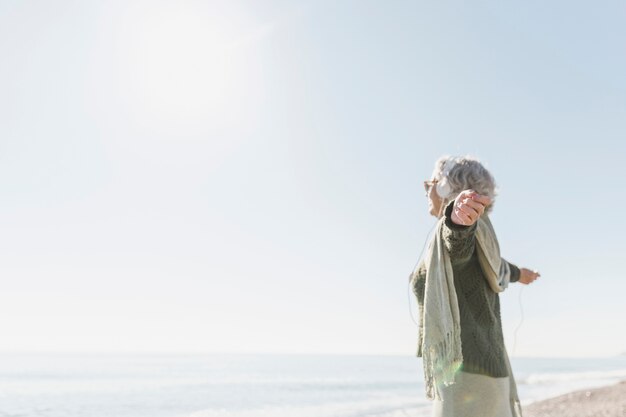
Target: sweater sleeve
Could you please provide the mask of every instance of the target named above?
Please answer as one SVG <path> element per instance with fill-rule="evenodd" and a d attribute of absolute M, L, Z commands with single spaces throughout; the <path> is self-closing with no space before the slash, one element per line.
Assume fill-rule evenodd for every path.
<path fill-rule="evenodd" d="M 444 226 L 442 231 L 444 244 L 450 255 L 450 259 L 453 264 L 460 264 L 468 262 L 474 253 L 475 247 L 475 235 L 477 224 L 475 223 L 469 226 L 459 225 L 453 222 L 451 218 L 452 211 L 454 204 L 454 199 L 446 207 L 444 211 Z"/>
<path fill-rule="evenodd" d="M 411 286 L 416 297 L 418 306 L 419 314 L 419 340 L 423 340 L 423 324 L 424 306 L 425 284 L 425 280 L 426 270 L 423 261 L 414 272 L 411 276 Z M 420 343 L 418 343 L 416 355 L 418 357 L 422 357 L 422 347 Z"/>
<path fill-rule="evenodd" d="M 510 268 L 511 273 L 510 282 L 515 282 L 519 281 L 520 275 L 520 269 L 515 265 L 506 260 L 507 259 L 502 258 L 502 261 L 507 262 Z"/>
<path fill-rule="evenodd" d="M 410 276 L 411 279 L 410 284 L 414 294 L 418 297 L 418 303 L 423 303 L 426 271 L 426 268 L 423 261 Z"/>

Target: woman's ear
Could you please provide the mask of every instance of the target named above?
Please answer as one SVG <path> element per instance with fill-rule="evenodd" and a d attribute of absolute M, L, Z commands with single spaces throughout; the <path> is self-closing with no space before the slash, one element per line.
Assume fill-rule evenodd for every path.
<path fill-rule="evenodd" d="M 436 186 L 436 190 L 439 196 L 443 198 L 449 198 L 452 193 L 452 188 L 449 182 L 449 177 L 452 170 L 456 165 L 455 159 L 449 158 L 445 162 L 442 168 L 441 176 L 439 176 L 440 180 L 438 181 Z"/>

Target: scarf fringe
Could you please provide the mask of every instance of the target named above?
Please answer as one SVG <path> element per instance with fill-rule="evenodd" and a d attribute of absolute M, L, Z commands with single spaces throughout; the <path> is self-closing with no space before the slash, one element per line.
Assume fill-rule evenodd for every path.
<path fill-rule="evenodd" d="M 511 408 L 513 417 L 523 417 L 522 414 L 522 409 L 520 401 L 512 397 L 511 402 Z"/>
<path fill-rule="evenodd" d="M 462 364 L 463 359 L 462 357 L 460 335 L 460 329 L 456 325 L 454 331 L 447 334 L 442 341 L 436 345 L 425 348 L 423 352 L 423 362 L 425 381 L 426 397 L 431 400 L 437 399 L 441 400 L 438 386 L 442 385 L 449 386 L 455 382 L 455 376 Z"/>

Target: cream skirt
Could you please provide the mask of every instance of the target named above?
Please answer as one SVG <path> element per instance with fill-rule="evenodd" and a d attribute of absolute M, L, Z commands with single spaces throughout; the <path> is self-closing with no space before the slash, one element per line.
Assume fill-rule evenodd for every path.
<path fill-rule="evenodd" d="M 441 400 L 434 400 L 432 417 L 513 417 L 510 399 L 510 384 L 509 377 L 495 378 L 483 375 L 459 371 L 455 377 L 455 383 L 446 387 L 440 387 Z"/>

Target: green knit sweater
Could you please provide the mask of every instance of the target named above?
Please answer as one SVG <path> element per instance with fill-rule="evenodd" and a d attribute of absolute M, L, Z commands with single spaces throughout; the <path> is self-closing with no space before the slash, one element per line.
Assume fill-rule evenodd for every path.
<path fill-rule="evenodd" d="M 453 271 L 455 288 L 459 306 L 463 362 L 461 371 L 495 377 L 508 377 L 501 320 L 499 295 L 490 288 L 479 263 L 475 240 L 476 223 L 471 226 L 463 226 L 452 223 L 451 216 L 454 200 L 443 210 L 445 215 L 443 234 L 444 244 L 450 255 Z M 417 297 L 420 313 L 423 314 L 424 290 L 426 272 L 423 265 L 413 277 L 413 291 Z M 519 280 L 520 272 L 517 266 L 509 263 L 511 271 L 511 283 Z M 421 357 L 421 346 L 418 346 L 417 356 Z M 421 334 L 424 329 L 419 328 Z"/>

